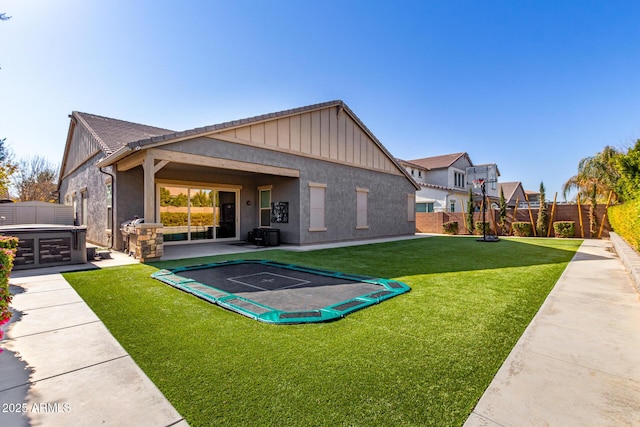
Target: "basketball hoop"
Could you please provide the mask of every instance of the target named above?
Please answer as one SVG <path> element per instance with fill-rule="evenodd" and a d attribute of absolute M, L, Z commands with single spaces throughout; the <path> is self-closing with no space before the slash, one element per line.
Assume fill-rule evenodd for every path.
<path fill-rule="evenodd" d="M 484 183 L 484 179 L 473 179 L 472 181 L 474 188 L 478 188 L 482 187 L 483 183 Z"/>

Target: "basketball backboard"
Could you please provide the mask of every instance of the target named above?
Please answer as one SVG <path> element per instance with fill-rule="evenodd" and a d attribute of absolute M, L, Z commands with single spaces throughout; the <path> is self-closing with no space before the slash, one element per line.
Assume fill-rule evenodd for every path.
<path fill-rule="evenodd" d="M 498 181 L 498 175 L 499 177 L 497 166 L 496 164 L 484 164 L 482 165 L 478 165 L 466 168 L 466 181 L 468 186 L 473 185 L 474 181 L 482 180 L 486 183 L 494 183 Z"/>

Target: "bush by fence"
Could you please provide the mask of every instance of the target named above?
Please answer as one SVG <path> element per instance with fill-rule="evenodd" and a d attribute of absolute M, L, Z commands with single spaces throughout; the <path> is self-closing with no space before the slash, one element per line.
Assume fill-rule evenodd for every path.
<path fill-rule="evenodd" d="M 10 273 L 13 267 L 13 261 L 15 257 L 15 252 L 17 248 L 19 240 L 15 237 L 5 236 L 0 236 L 0 326 L 6 324 L 11 319 L 11 313 L 9 309 L 9 305 L 12 299 L 12 296 L 9 291 L 9 279 Z M 0 329 L 0 340 L 3 336 L 3 331 Z"/>
<path fill-rule="evenodd" d="M 443 233 L 446 234 L 451 234 L 453 235 L 458 234 L 459 229 L 458 222 L 454 221 L 452 222 L 447 222 L 443 223 Z"/>
<path fill-rule="evenodd" d="M 514 237 L 515 236 L 522 237 L 529 237 L 533 235 L 532 226 L 533 225 L 529 222 L 513 222 L 512 224 Z"/>
<path fill-rule="evenodd" d="M 609 207 L 608 212 L 609 220 L 614 231 L 628 242 L 635 250 L 640 251 L 640 197 L 638 199 L 619 205 Z"/>
<path fill-rule="evenodd" d="M 476 221 L 475 226 L 475 234 L 482 235 L 483 233 L 483 225 L 484 223 L 484 234 L 491 234 L 491 226 L 490 222 L 488 222 Z"/>
<path fill-rule="evenodd" d="M 575 233 L 575 222 L 571 221 L 559 221 L 553 223 L 554 232 L 556 237 L 566 238 L 573 237 Z"/>

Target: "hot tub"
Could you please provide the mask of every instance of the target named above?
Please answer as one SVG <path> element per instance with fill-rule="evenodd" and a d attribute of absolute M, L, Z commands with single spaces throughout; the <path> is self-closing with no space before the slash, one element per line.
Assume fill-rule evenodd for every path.
<path fill-rule="evenodd" d="M 46 267 L 70 264 L 79 264 L 87 262 L 86 243 L 86 226 L 39 224 L 25 224 L 19 225 L 0 226 L 0 235 L 19 237 L 19 243 L 14 263 L 14 270 Z"/>

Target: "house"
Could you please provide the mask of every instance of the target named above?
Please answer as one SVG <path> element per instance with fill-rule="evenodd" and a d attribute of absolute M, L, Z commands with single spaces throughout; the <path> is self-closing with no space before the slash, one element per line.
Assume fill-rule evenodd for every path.
<path fill-rule="evenodd" d="M 481 198 L 481 193 L 479 189 L 474 189 L 467 180 L 466 169 L 470 167 L 483 165 L 474 165 L 467 152 L 462 152 L 405 161 L 399 159 L 400 163 L 418 184 L 420 188 L 416 194 L 416 206 L 417 212 L 461 212 L 465 210 L 469 195 L 469 189 L 471 186 L 474 197 L 478 202 Z M 486 187 L 487 196 L 492 201 L 499 196 L 496 176 L 496 182 L 488 183 Z"/>
<path fill-rule="evenodd" d="M 527 198 L 528 199 L 523 202 L 519 202 L 521 207 L 525 207 L 529 206 L 533 208 L 537 208 L 540 207 L 541 200 L 540 199 L 540 193 L 537 191 L 529 190 L 525 190 L 525 191 Z"/>
<path fill-rule="evenodd" d="M 500 190 L 503 191 L 505 197 L 506 203 L 508 207 L 514 207 L 522 203 L 526 203 L 525 196 L 525 191 L 522 186 L 521 182 L 506 182 L 504 183 L 500 183 L 499 186 Z"/>
<path fill-rule="evenodd" d="M 338 100 L 179 132 L 75 111 L 71 115 L 59 182 L 60 202 L 73 206 L 77 222 L 87 226 L 87 241 L 120 249 L 125 239 L 119 230 L 120 224 L 137 216 L 161 231 L 158 235 L 165 244 L 244 240 L 255 228 L 279 229 L 279 242 L 299 245 L 413 234 L 415 230 L 415 191 L 419 188 L 406 171 L 345 103 Z"/>

